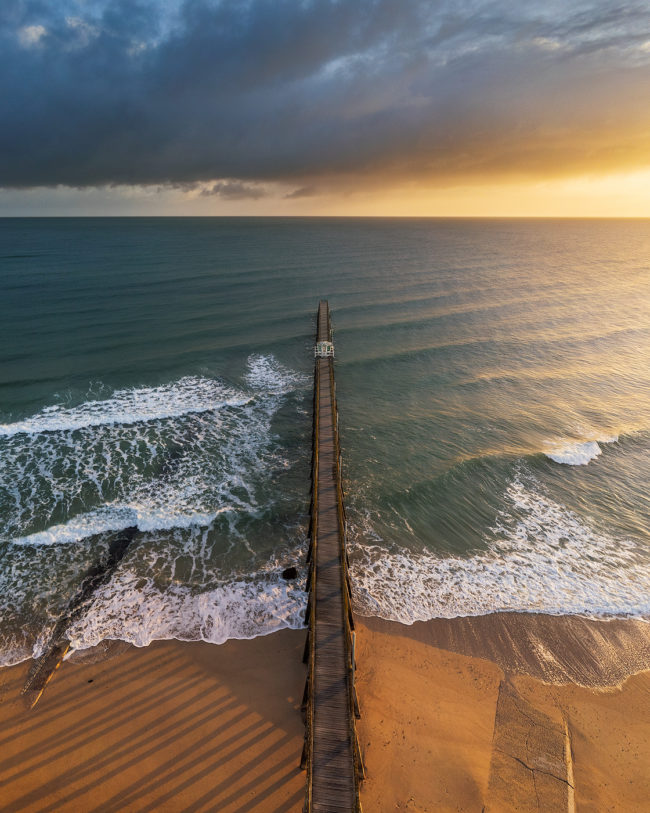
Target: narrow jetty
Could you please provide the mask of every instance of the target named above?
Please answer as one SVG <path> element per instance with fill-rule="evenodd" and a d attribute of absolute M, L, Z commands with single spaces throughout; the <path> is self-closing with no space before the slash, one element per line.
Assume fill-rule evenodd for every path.
<path fill-rule="evenodd" d="M 71 598 L 55 625 L 43 654 L 33 661 L 21 694 L 28 698 L 31 709 L 35 706 L 55 672 L 61 664 L 71 645 L 67 635 L 70 627 L 86 613 L 96 591 L 111 580 L 121 561 L 132 544 L 138 533 L 138 528 L 134 526 L 117 533 L 110 542 L 107 550 L 96 563 L 85 574 L 76 592 Z"/>
<path fill-rule="evenodd" d="M 306 728 L 301 767 L 307 769 L 307 787 L 304 813 L 316 812 L 361 811 L 359 787 L 364 771 L 355 723 L 359 710 L 354 681 L 355 669 L 355 638 L 346 547 L 346 525 L 341 482 L 341 459 L 338 432 L 338 416 L 335 391 L 331 320 L 327 301 L 321 301 L 318 309 L 315 357 L 312 486 L 308 585 L 309 597 L 306 619 L 308 630 L 304 659 L 309 665 L 303 701 Z"/>

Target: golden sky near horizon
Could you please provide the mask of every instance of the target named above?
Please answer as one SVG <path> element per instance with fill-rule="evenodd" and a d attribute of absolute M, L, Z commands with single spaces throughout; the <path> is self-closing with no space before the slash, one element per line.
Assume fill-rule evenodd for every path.
<path fill-rule="evenodd" d="M 557 217 L 638 218 L 650 217 L 650 169 L 633 172 L 584 176 L 538 181 L 451 186 L 441 189 L 411 183 L 407 185 L 373 189 L 370 195 L 361 191 L 315 195 L 307 201 L 300 199 L 287 199 L 282 190 L 269 189 L 269 194 L 257 200 L 224 200 L 202 195 L 196 190 L 186 192 L 142 187 L 78 190 L 67 194 L 64 190 L 35 190 L 12 192 L 12 215 L 89 215 L 231 216 L 366 216 L 389 217 Z M 0 213 L 4 193 L 0 192 Z"/>

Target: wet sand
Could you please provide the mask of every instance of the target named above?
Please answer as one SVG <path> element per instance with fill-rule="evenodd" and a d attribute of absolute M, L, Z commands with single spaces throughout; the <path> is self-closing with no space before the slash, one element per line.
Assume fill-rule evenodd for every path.
<path fill-rule="evenodd" d="M 650 811 L 650 671 L 650 627 L 642 622 L 589 622 L 582 619 L 504 614 L 475 619 L 438 620 L 406 626 L 376 619 L 357 619 L 358 691 L 363 715 L 358 724 L 368 775 L 361 794 L 365 813 L 377 811 L 590 811 Z M 298 768 L 304 730 L 299 710 L 306 670 L 301 661 L 305 631 L 285 631 L 251 641 L 232 641 L 221 646 L 165 641 L 141 650 L 117 645 L 64 662 L 31 712 L 20 693 L 29 663 L 0 671 L 1 809 L 11 811 L 302 811 L 305 776 Z"/>

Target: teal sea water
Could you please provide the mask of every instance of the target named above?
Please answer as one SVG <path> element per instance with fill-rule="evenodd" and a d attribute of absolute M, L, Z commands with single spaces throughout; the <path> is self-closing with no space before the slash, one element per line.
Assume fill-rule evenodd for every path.
<path fill-rule="evenodd" d="M 117 533 L 132 526 L 139 530 L 111 578 L 89 598 L 68 632 L 76 648 L 114 637 L 142 645 L 159 638 L 222 640 L 302 625 L 310 464 L 312 347 L 318 299 L 328 297 L 332 311 L 352 564 L 358 612 L 404 621 L 506 610 L 650 618 L 650 558 L 648 476 L 650 460 L 650 221 L 239 219 L 6 219 L 0 221 L 0 663 L 12 663 L 39 652 L 87 572 L 106 556 Z M 301 564 L 297 581 L 281 579 L 284 566 Z"/>

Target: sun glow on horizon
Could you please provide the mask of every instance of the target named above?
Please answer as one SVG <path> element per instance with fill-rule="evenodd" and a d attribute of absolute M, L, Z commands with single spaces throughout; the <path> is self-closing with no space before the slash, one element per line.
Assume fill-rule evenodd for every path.
<path fill-rule="evenodd" d="M 436 188 L 414 183 L 381 190 L 376 187 L 370 195 L 359 191 L 353 194 L 323 198 L 317 205 L 318 214 L 332 214 L 368 216 L 547 217 L 650 218 L 650 168 L 636 171 L 530 181 L 467 184 Z"/>
<path fill-rule="evenodd" d="M 354 187 L 331 185 L 319 187 L 316 181 L 309 195 L 294 197 L 286 184 L 267 183 L 258 185 L 255 196 L 230 199 L 204 193 L 204 188 L 214 185 L 213 181 L 190 190 L 156 186 L 120 186 L 77 189 L 62 187 L 19 190 L 0 190 L 0 216 L 333 216 L 368 217 L 541 217 L 650 218 L 650 168 L 636 171 L 538 180 L 504 181 L 460 184 L 436 187 L 424 182 L 381 183 L 373 177 Z"/>

